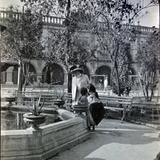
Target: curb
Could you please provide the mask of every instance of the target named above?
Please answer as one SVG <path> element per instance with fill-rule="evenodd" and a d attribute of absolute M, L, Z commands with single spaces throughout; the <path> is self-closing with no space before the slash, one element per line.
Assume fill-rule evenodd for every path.
<path fill-rule="evenodd" d="M 133 121 L 127 121 L 127 122 L 141 125 L 144 125 L 148 127 L 153 128 L 157 130 L 160 130 L 160 124 L 156 124 L 146 123 L 135 121 L 131 120 Z"/>

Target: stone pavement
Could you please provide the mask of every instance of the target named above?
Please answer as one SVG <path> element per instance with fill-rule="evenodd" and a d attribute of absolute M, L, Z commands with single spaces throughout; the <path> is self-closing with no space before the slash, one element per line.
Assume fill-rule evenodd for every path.
<path fill-rule="evenodd" d="M 121 124 L 119 120 L 114 120 L 104 119 L 99 125 L 94 132 L 91 132 L 90 139 L 70 149 L 60 153 L 56 156 L 50 159 L 51 160 L 153 160 L 157 157 L 156 156 L 160 151 L 160 138 L 158 138 L 158 131 L 153 128 L 148 127 L 141 125 L 134 124 L 125 122 Z"/>

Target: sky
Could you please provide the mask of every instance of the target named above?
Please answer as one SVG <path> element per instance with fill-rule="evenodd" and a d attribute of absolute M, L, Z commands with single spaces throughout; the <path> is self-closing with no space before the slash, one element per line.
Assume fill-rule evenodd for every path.
<path fill-rule="evenodd" d="M 153 26 L 158 27 L 159 25 L 159 10 L 158 6 L 153 6 L 155 7 L 151 7 L 147 8 L 141 12 L 140 16 L 135 20 L 135 25 L 137 25 L 139 20 L 139 24 L 143 26 L 147 26 L 151 27 Z M 21 4 L 20 0 L 0 0 L 0 9 L 2 8 L 6 8 L 10 6 L 11 5 L 17 6 L 21 6 L 22 2 Z M 142 3 L 140 4 L 144 5 L 148 4 L 150 0 L 128 0 L 132 3 Z"/>

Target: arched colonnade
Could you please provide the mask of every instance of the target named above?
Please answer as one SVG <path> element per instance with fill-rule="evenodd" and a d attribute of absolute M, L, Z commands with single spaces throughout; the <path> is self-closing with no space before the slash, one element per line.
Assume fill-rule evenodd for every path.
<path fill-rule="evenodd" d="M 47 63 L 43 61 L 33 60 L 31 62 L 27 62 L 29 66 L 29 72 L 30 76 L 29 81 L 30 82 L 28 85 L 38 86 L 56 85 L 61 85 L 67 88 L 68 82 L 68 73 L 65 67 L 65 66 L 62 65 L 57 63 Z M 105 82 L 106 78 L 108 87 L 111 83 L 111 68 L 112 68 L 108 63 L 107 65 L 103 63 L 96 64 L 88 63 L 85 65 L 80 66 L 83 68 L 84 72 L 84 73 L 88 75 L 91 82 L 91 83 L 95 84 L 97 89 L 103 90 L 105 86 Z M 4 84 L 15 84 L 16 86 L 18 79 L 18 65 L 9 65 L 8 67 L 4 68 L 2 72 L 1 73 L 1 83 Z"/>

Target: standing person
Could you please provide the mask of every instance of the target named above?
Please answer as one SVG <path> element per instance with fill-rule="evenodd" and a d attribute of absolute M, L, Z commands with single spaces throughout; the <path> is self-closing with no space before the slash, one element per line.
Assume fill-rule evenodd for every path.
<path fill-rule="evenodd" d="M 87 88 L 89 86 L 90 82 L 88 76 L 84 74 L 83 69 L 79 67 L 77 67 L 71 71 L 72 75 L 73 75 L 72 80 L 72 105 L 77 105 L 78 103 L 78 101 L 81 95 L 80 92 L 81 88 L 84 88 L 82 87 Z"/>
<path fill-rule="evenodd" d="M 90 126 L 92 126 L 92 130 L 96 129 L 95 128 L 95 125 L 98 125 L 103 118 L 105 113 L 104 107 L 102 102 L 100 100 L 97 92 L 96 91 L 96 87 L 95 89 L 94 85 L 90 84 L 89 91 L 88 101 L 89 105 L 88 112 L 89 124 L 90 122 L 89 128 L 90 130 Z"/>
<path fill-rule="evenodd" d="M 105 76 L 104 81 L 104 91 L 108 90 L 107 89 L 108 83 L 108 78 L 109 77 Z"/>

